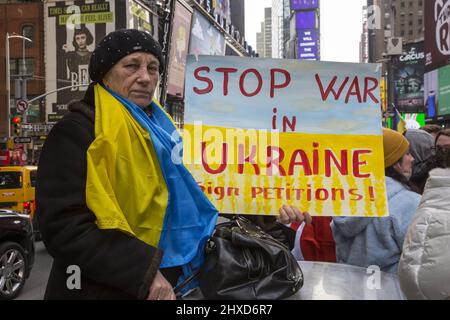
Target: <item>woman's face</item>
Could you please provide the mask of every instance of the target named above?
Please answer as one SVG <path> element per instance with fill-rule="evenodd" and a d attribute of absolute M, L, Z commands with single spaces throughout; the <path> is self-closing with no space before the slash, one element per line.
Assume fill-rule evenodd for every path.
<path fill-rule="evenodd" d="M 394 165 L 394 169 L 401 174 L 405 176 L 408 180 L 411 178 L 414 159 L 414 158 L 410 153 L 406 153 L 401 159 L 401 160 Z"/>
<path fill-rule="evenodd" d="M 103 79 L 104 84 L 117 93 L 133 102 L 142 108 L 147 106 L 150 104 L 159 81 L 159 61 L 155 56 L 149 53 L 141 52 L 135 52 L 123 58 L 107 73 Z"/>
<path fill-rule="evenodd" d="M 75 36 L 75 41 L 78 46 L 78 48 L 82 50 L 86 49 L 87 45 L 87 38 L 85 34 L 79 34 Z"/>

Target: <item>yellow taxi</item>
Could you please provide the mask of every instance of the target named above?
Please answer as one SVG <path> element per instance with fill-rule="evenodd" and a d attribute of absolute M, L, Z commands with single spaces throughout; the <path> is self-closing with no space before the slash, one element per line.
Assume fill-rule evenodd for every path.
<path fill-rule="evenodd" d="M 35 199 L 35 188 L 37 177 L 37 166 L 5 166 L 0 168 L 0 209 L 8 209 L 27 214 L 32 218 L 36 210 Z"/>

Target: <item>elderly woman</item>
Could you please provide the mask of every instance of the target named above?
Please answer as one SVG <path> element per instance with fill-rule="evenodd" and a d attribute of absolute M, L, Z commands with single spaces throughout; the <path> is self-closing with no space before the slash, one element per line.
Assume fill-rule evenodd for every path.
<path fill-rule="evenodd" d="M 69 105 L 69 112 L 52 130 L 48 136 L 40 158 L 36 191 L 37 215 L 44 243 L 54 260 L 45 295 L 45 299 L 175 299 L 173 287 L 201 267 L 204 259 L 204 245 L 214 229 L 218 212 L 205 196 L 189 172 L 180 161 L 174 161 L 172 152 L 181 140 L 171 119 L 153 97 L 165 64 L 160 46 L 148 33 L 132 29 L 114 31 L 106 36 L 98 45 L 92 54 L 89 66 L 89 74 L 92 80 L 84 98 Z M 284 221 L 302 220 L 304 215 L 290 207 L 280 213 L 280 219 Z"/>
<path fill-rule="evenodd" d="M 420 199 L 420 195 L 412 191 L 408 180 L 412 173 L 412 164 L 414 159 L 409 153 L 409 143 L 399 132 L 383 128 L 383 142 L 387 196 L 388 200 L 389 216 L 380 218 L 342 217 L 334 218 L 331 226 L 336 244 L 336 254 L 337 262 L 366 267 L 377 265 L 381 271 L 396 273 L 403 245 L 405 234 L 418 206 Z"/>
<path fill-rule="evenodd" d="M 36 195 L 39 224 L 46 247 L 54 260 L 45 295 L 46 299 L 175 299 L 173 288 L 180 276 L 187 276 L 201 265 L 203 256 L 203 244 L 213 231 L 218 213 L 184 166 L 170 161 L 173 147 L 178 142 L 175 136 L 176 129 L 171 120 L 153 98 L 164 64 L 160 45 L 147 33 L 136 30 L 118 30 L 107 35 L 98 45 L 92 55 L 89 66 L 89 73 L 92 80 L 84 98 L 71 104 L 67 115 L 55 125 L 48 137 L 40 159 Z"/>

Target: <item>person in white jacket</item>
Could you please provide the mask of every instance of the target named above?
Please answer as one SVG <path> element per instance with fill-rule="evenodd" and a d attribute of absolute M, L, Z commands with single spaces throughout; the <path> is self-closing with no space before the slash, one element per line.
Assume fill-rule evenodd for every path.
<path fill-rule="evenodd" d="M 401 288 L 408 299 L 450 299 L 450 130 L 445 130 L 438 135 L 436 142 L 436 157 L 441 168 L 434 169 L 430 173 L 421 202 L 415 217 L 408 230 L 405 240 L 398 270 Z"/>

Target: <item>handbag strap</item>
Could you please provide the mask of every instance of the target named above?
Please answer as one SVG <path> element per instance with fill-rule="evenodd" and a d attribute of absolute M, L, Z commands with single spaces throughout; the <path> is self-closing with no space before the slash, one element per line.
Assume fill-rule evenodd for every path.
<path fill-rule="evenodd" d="M 184 288 L 192 281 L 196 278 L 197 278 L 200 273 L 200 269 L 199 269 L 194 272 L 194 273 L 179 284 L 173 289 L 176 296 L 179 297 L 182 295 L 180 291 Z"/>

